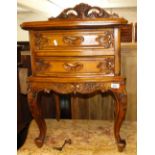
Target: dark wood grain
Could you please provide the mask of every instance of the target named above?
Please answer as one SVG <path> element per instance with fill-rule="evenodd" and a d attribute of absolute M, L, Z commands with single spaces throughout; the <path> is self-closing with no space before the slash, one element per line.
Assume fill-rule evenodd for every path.
<path fill-rule="evenodd" d="M 137 42 L 137 21 L 135 24 L 135 42 Z"/>
<path fill-rule="evenodd" d="M 118 16 L 118 15 L 114 13 L 112 14 L 110 14 L 107 12 L 102 8 L 94 6 L 90 6 L 90 5 L 83 3 L 81 3 L 77 5 L 72 8 L 68 8 L 62 11 L 56 18 L 61 19 L 75 19 L 73 18 L 78 19 L 78 18 L 81 19 L 85 19 L 100 18 L 117 18 Z M 49 20 L 53 20 L 54 18 L 52 17 L 50 18 L 49 19 Z"/>
<path fill-rule="evenodd" d="M 129 23 L 131 24 L 126 24 L 121 26 L 121 42 L 132 42 L 133 40 L 133 23 Z"/>

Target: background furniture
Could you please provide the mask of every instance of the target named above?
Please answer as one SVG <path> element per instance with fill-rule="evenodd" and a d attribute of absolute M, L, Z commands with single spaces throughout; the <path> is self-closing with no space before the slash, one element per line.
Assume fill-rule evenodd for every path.
<path fill-rule="evenodd" d="M 126 24 L 121 27 L 121 42 L 132 42 L 133 38 L 133 23 L 129 23 L 131 24 Z"/>
<path fill-rule="evenodd" d="M 60 115 L 59 106 L 59 98 L 57 93 L 66 94 L 73 94 L 72 97 L 73 105 L 76 101 L 76 93 L 85 94 L 89 94 L 97 92 L 111 92 L 115 99 L 115 116 L 114 131 L 115 137 L 119 151 L 124 149 L 126 142 L 120 137 L 119 133 L 122 122 L 124 120 L 127 106 L 127 96 L 125 88 L 125 79 L 120 76 L 120 25 L 127 22 L 125 19 L 119 18 L 116 14 L 110 15 L 102 9 L 97 7 L 92 7 L 86 4 L 80 4 L 72 8 L 66 9 L 59 15 L 57 19 L 49 19 L 49 21 L 41 22 L 34 22 L 24 23 L 21 25 L 23 29 L 31 30 L 30 33 L 31 48 L 32 76 L 28 78 L 29 84 L 28 99 L 31 112 L 38 125 L 40 132 L 39 136 L 34 140 L 39 148 L 43 145 L 46 132 L 46 125 L 42 113 L 41 107 L 39 104 L 39 98 L 42 91 L 47 92 L 53 91 L 54 93 L 56 104 L 57 118 L 59 119 Z"/>
<path fill-rule="evenodd" d="M 19 148 L 24 142 L 27 135 L 27 132 L 29 124 L 32 119 L 32 117 L 28 107 L 27 100 L 27 95 L 21 93 L 20 88 L 21 90 L 20 79 L 19 75 L 21 70 L 22 69 L 23 69 L 25 65 L 22 63 L 21 58 L 21 50 L 24 50 L 22 46 L 18 44 L 17 49 L 17 148 Z"/>

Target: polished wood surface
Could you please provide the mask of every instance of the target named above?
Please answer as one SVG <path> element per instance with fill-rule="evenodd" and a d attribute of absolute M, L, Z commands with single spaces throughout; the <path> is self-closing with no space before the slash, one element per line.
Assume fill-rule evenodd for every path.
<path fill-rule="evenodd" d="M 35 142 L 38 147 L 42 147 L 46 133 L 46 127 L 38 97 L 41 92 L 48 92 L 52 91 L 59 94 L 69 94 L 73 95 L 73 102 L 75 99 L 74 95 L 79 94 L 89 94 L 110 92 L 114 96 L 115 102 L 114 110 L 115 114 L 114 133 L 119 152 L 122 152 L 126 144 L 119 134 L 121 125 L 125 117 L 127 106 L 127 95 L 125 85 L 125 78 L 120 75 L 121 68 L 120 53 L 120 26 L 128 22 L 124 19 L 115 14 L 109 15 L 104 9 L 87 5 L 82 3 L 71 9 L 64 10 L 57 18 L 51 18 L 47 21 L 22 23 L 21 27 L 24 29 L 29 30 L 30 34 L 31 58 L 32 72 L 32 76 L 28 78 L 29 87 L 28 92 L 28 96 L 29 106 L 33 116 L 40 130 L 39 136 L 35 140 Z M 58 55 L 52 56 L 51 52 L 58 53 Z M 80 32 L 82 28 L 86 32 L 84 33 Z M 76 55 L 73 51 L 74 50 L 80 54 Z M 57 105 L 59 102 L 57 96 L 56 97 Z M 98 48 L 100 52 L 96 55 Z M 42 55 L 38 55 L 41 50 Z M 57 30 L 61 30 L 59 34 Z M 70 54 L 74 53 L 74 56 Z"/>
<path fill-rule="evenodd" d="M 100 48 L 104 49 L 111 48 L 112 51 L 114 49 L 113 36 L 113 29 L 104 28 L 106 29 L 94 30 L 67 30 L 69 31 L 63 30 L 55 30 L 43 31 L 31 32 L 34 38 L 35 45 L 35 49 L 38 50 L 43 50 L 56 49 L 63 50 L 64 47 L 70 49 L 74 48 L 74 49 L 78 50 L 75 48 L 82 48 L 84 47 L 89 48 L 87 47 L 94 48 Z M 107 41 L 104 39 L 106 39 L 110 42 L 105 42 Z"/>
<path fill-rule="evenodd" d="M 114 56 L 105 56 L 103 57 L 91 57 L 93 58 L 87 57 L 65 57 L 52 57 L 40 58 L 40 57 L 35 59 L 34 67 L 35 69 L 33 72 L 35 76 L 48 76 L 67 77 L 65 76 L 69 77 L 76 76 L 78 72 L 79 76 L 82 76 L 89 75 L 87 76 L 98 75 L 96 76 L 101 75 L 113 76 L 114 74 Z"/>
<path fill-rule="evenodd" d="M 50 21 L 45 21 L 27 22 L 22 24 L 21 27 L 26 30 L 43 30 L 60 29 L 75 29 L 79 28 L 82 29 L 86 27 L 87 26 L 89 26 L 89 28 L 94 28 L 94 29 L 98 28 L 107 27 L 117 27 L 117 26 L 122 24 L 126 24 L 128 22 L 125 19 L 121 18 L 117 19 L 113 18 L 101 18 L 99 19 L 86 19 L 80 20 L 82 19 L 76 20 L 78 19 L 67 19 L 55 20 L 54 22 Z"/>

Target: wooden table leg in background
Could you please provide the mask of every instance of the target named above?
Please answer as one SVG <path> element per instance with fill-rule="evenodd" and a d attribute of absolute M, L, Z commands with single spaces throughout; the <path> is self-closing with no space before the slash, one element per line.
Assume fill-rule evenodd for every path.
<path fill-rule="evenodd" d="M 58 94 L 54 93 L 54 97 L 56 106 L 56 118 L 58 122 L 60 119 L 60 98 Z"/>
<path fill-rule="evenodd" d="M 78 119 L 79 117 L 79 108 L 77 108 L 78 106 L 78 96 L 74 94 L 72 95 L 71 96 L 71 115 L 72 119 Z"/>
<path fill-rule="evenodd" d="M 36 122 L 39 128 L 40 134 L 39 132 L 39 136 L 35 139 L 35 142 L 38 147 L 42 147 L 42 145 L 43 145 L 46 133 L 46 124 L 44 119 L 42 113 L 39 101 L 38 100 L 39 91 L 31 90 L 33 89 L 29 88 L 28 93 L 28 99 L 29 107 L 31 111 L 32 115 Z"/>

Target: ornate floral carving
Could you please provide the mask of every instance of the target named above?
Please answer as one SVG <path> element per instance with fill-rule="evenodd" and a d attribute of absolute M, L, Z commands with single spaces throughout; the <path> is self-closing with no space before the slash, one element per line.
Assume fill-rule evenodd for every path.
<path fill-rule="evenodd" d="M 93 7 L 87 4 L 81 3 L 72 8 L 68 8 L 66 9 L 62 12 L 55 18 L 57 18 L 61 19 L 80 18 L 84 19 L 85 18 L 118 18 L 118 15 L 114 13 L 115 14 L 110 14 L 108 13 L 103 9 L 102 8 L 93 6 Z M 54 18 L 52 17 L 50 18 L 48 19 L 51 20 Z"/>
<path fill-rule="evenodd" d="M 99 35 L 96 39 L 97 42 L 99 42 L 99 44 L 105 48 L 109 48 L 114 46 L 114 39 L 113 32 L 111 31 L 104 31 L 102 35 Z"/>
<path fill-rule="evenodd" d="M 73 62 L 75 63 L 64 63 L 64 69 L 68 71 L 69 72 L 75 72 L 79 71 L 83 68 L 83 64 L 82 64 L 78 62 Z"/>
<path fill-rule="evenodd" d="M 49 39 L 43 36 L 44 35 L 38 32 L 35 32 L 34 36 L 35 38 L 35 47 L 38 49 L 43 49 L 41 48 L 45 47 L 49 45 Z"/>
<path fill-rule="evenodd" d="M 100 70 L 100 72 L 104 73 L 102 74 L 107 74 L 114 73 L 114 59 L 112 58 L 104 58 L 102 62 L 99 62 L 98 66 L 97 64 L 97 68 L 101 69 Z"/>
<path fill-rule="evenodd" d="M 45 89 L 52 90 L 55 92 L 62 94 L 77 93 L 83 94 L 87 94 L 99 91 L 103 92 L 107 91 L 112 88 L 111 87 L 110 83 L 106 82 L 107 83 L 102 83 L 91 82 L 87 82 L 83 83 L 54 83 L 48 84 L 47 89 L 46 86 L 42 87 L 37 87 L 36 85 L 34 86 L 32 85 L 33 92 L 34 91 L 44 91 Z"/>
<path fill-rule="evenodd" d="M 68 45 L 79 45 L 84 41 L 84 37 L 82 36 L 64 36 L 63 38 L 63 42 Z"/>
<path fill-rule="evenodd" d="M 40 72 L 43 71 L 44 71 L 50 67 L 52 67 L 50 63 L 49 62 L 45 62 L 45 61 L 41 59 L 37 59 L 36 62 L 36 71 Z"/>
<path fill-rule="evenodd" d="M 84 83 L 82 84 L 81 82 L 80 84 L 76 84 L 75 86 L 76 90 L 75 88 L 76 92 L 80 92 L 78 93 L 82 92 L 84 94 L 89 93 L 87 92 L 92 93 L 98 91 L 103 91 L 101 92 L 109 90 L 106 88 L 106 84 L 100 83 Z"/>

